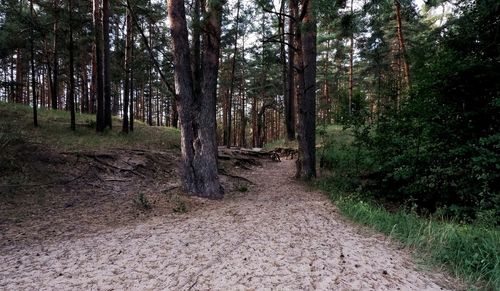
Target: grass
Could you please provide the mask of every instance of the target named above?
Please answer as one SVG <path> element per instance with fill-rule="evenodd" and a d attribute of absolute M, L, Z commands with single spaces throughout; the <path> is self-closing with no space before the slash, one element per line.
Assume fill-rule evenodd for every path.
<path fill-rule="evenodd" d="M 345 216 L 360 224 L 368 226 L 387 235 L 408 247 L 416 250 L 419 255 L 428 264 L 445 267 L 452 274 L 469 282 L 470 288 L 475 289 L 477 285 L 486 290 L 500 290 L 500 230 L 473 224 L 463 224 L 452 221 L 447 221 L 438 217 L 422 217 L 410 210 L 404 209 L 389 210 L 385 208 L 367 194 L 360 191 L 362 182 L 359 177 L 362 171 L 374 165 L 369 153 L 355 147 L 351 134 L 347 131 L 343 131 L 336 127 L 328 127 L 323 134 L 325 148 L 319 150 L 319 156 L 322 150 L 331 172 L 330 176 L 319 179 L 316 183 L 318 187 L 328 192 L 331 198 Z"/>
<path fill-rule="evenodd" d="M 95 115 L 76 113 L 76 121 L 77 127 L 75 133 L 70 130 L 70 119 L 69 112 L 60 110 L 56 110 L 38 109 L 39 127 L 34 128 L 32 121 L 32 108 L 24 105 L 0 102 L 0 133 L 13 131 L 32 142 L 42 144 L 48 145 L 62 151 L 83 150 L 98 150 L 117 148 L 134 149 L 134 148 L 163 150 L 179 148 L 180 144 L 180 134 L 177 129 L 165 127 L 154 127 L 148 126 L 142 122 L 135 120 L 134 127 L 134 132 L 125 135 L 121 133 L 121 119 L 113 118 L 113 129 L 108 131 L 103 134 L 96 134 L 94 126 L 95 124 Z"/>
<path fill-rule="evenodd" d="M 298 145 L 296 140 L 294 141 L 287 141 L 284 139 L 278 139 L 280 140 L 276 140 L 266 143 L 263 148 L 266 150 L 271 150 L 277 148 L 294 148 L 294 149 L 298 148 Z"/>

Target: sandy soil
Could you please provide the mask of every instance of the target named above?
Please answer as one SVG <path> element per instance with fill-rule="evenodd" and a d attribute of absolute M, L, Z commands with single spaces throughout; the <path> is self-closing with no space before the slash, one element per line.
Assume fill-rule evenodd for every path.
<path fill-rule="evenodd" d="M 294 160 L 280 163 L 270 163 L 253 171 L 248 171 L 246 177 L 255 183 L 249 191 L 229 194 L 224 200 L 206 202 L 204 206 L 184 214 L 175 214 L 152 218 L 139 224 L 103 230 L 88 236 L 48 241 L 34 245 L 11 245 L 0 248 L 0 290 L 69 290 L 108 290 L 121 289 L 148 290 L 265 290 L 269 289 L 284 290 L 431 290 L 458 289 L 456 283 L 442 275 L 418 270 L 412 262 L 409 254 L 382 236 L 360 228 L 342 219 L 326 196 L 292 180 Z"/>

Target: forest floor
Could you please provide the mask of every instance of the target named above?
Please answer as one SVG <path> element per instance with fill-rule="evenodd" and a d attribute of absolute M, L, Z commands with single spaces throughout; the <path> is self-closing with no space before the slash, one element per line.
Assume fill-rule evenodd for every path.
<path fill-rule="evenodd" d="M 102 153 L 67 153 L 71 159 L 85 159 L 90 170 L 81 169 L 83 177 L 65 185 L 67 197 L 48 202 L 17 221 L 2 220 L 0 242 L 0 290 L 51 289 L 90 289 L 213 290 L 269 289 L 290 290 L 332 289 L 422 290 L 462 289 L 462 285 L 442 274 L 422 269 L 413 263 L 409 251 L 400 247 L 384 236 L 352 224 L 341 217 L 326 195 L 292 179 L 294 168 L 294 160 L 284 160 L 280 163 L 264 162 L 259 166 L 226 169 L 235 177 L 240 174 L 245 179 L 225 179 L 226 197 L 218 202 L 163 194 L 152 195 L 154 188 L 158 193 L 175 191 L 177 176 L 161 171 L 145 180 L 142 176 L 155 160 L 160 160 L 160 164 L 175 163 L 175 154 L 125 151 Z M 132 202 L 131 198 L 142 188 L 151 203 L 149 211 L 144 202 Z M 84 185 L 88 188 L 88 198 L 73 193 L 81 193 Z"/>

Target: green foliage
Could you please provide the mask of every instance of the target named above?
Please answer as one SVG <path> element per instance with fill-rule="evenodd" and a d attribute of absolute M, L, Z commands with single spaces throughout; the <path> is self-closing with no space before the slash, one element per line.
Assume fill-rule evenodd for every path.
<path fill-rule="evenodd" d="M 188 210 L 187 206 L 181 195 L 177 193 L 174 193 L 171 198 L 171 200 L 174 205 L 173 209 L 172 210 L 176 213 L 186 213 Z"/>
<path fill-rule="evenodd" d="M 178 129 L 163 127 L 150 127 L 139 121 L 135 121 L 136 129 L 127 135 L 122 135 L 120 126 L 116 126 L 104 134 L 97 135 L 95 132 L 95 115 L 83 114 L 76 114 L 76 121 L 77 127 L 75 132 L 69 131 L 69 112 L 56 110 L 39 109 L 39 119 L 40 125 L 37 129 L 32 127 L 31 114 L 32 109 L 28 106 L 16 104 L 0 102 L 0 126 L 1 134 L 12 136 L 9 132 L 1 129 L 4 128 L 11 128 L 16 129 L 17 136 L 35 142 L 46 144 L 62 151 L 81 150 L 87 150 L 121 148 L 143 148 L 159 150 L 179 149 L 180 134 Z M 115 117 L 114 124 L 120 124 L 121 120 Z"/>
<path fill-rule="evenodd" d="M 479 212 L 475 224 L 469 225 L 442 219 L 444 214 L 449 212 L 438 209 L 434 215 L 424 218 L 416 213 L 415 200 L 408 202 L 408 207 L 402 208 L 397 204 L 390 203 L 385 200 L 376 199 L 370 192 L 365 191 L 368 184 L 373 183 L 369 178 L 371 170 L 374 165 L 370 150 L 358 153 L 355 146 L 354 133 L 350 130 L 343 130 L 337 126 L 330 126 L 326 131 L 330 140 L 325 146 L 324 157 L 330 162 L 326 165 L 333 173 L 315 182 L 318 187 L 328 192 L 331 198 L 339 208 L 343 214 L 357 222 L 374 228 L 411 248 L 415 248 L 425 254 L 426 262 L 432 264 L 446 267 L 455 275 L 465 279 L 474 284 L 484 285 L 485 289 L 499 289 L 500 283 L 500 231 L 491 225 L 492 219 L 496 218 L 493 210 Z M 384 207 L 380 206 L 380 202 L 384 203 Z"/>
<path fill-rule="evenodd" d="M 248 189 L 247 185 L 239 185 L 238 188 L 237 188 L 239 192 L 247 192 L 248 190 Z"/>
<path fill-rule="evenodd" d="M 422 213 L 432 213 L 438 211 L 443 215 L 467 222 L 484 221 L 486 216 L 490 218 L 489 225 L 500 225 L 500 118 L 499 94 L 500 90 L 499 51 L 491 48 L 495 31 L 491 25 L 500 20 L 491 2 L 484 2 L 462 6 L 462 15 L 448 23 L 446 29 L 428 33 L 422 46 L 426 48 L 425 53 L 419 55 L 419 61 L 415 63 L 413 71 L 414 84 L 409 98 L 398 108 L 389 108 L 373 123 L 365 123 L 363 119 L 350 120 L 357 146 L 369 152 L 377 167 L 372 169 L 364 186 L 365 190 L 374 194 L 377 198 L 408 206 L 415 206 Z"/>
<path fill-rule="evenodd" d="M 137 197 L 134 201 L 141 209 L 145 210 L 149 210 L 152 208 L 152 204 L 143 192 L 140 192 Z"/>

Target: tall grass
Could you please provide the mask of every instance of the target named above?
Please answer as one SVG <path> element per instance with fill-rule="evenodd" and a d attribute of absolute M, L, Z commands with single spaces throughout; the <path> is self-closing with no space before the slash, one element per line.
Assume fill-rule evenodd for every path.
<path fill-rule="evenodd" d="M 327 140 L 324 144 L 324 157 L 328 162 L 331 169 L 329 176 L 321 178 L 317 183 L 318 187 L 328 192 L 331 198 L 336 204 L 344 215 L 356 222 L 373 228 L 416 250 L 424 260 L 431 264 L 445 267 L 453 274 L 470 282 L 471 286 L 478 286 L 487 290 L 500 290 L 500 229 L 490 228 L 474 224 L 463 224 L 452 221 L 447 221 L 438 217 L 421 217 L 410 209 L 395 209 L 388 210 L 362 190 L 361 186 L 363 181 L 359 178 L 361 173 L 373 165 L 368 152 L 353 145 L 348 131 L 341 131 L 335 127 L 329 127 L 326 132 Z"/>

